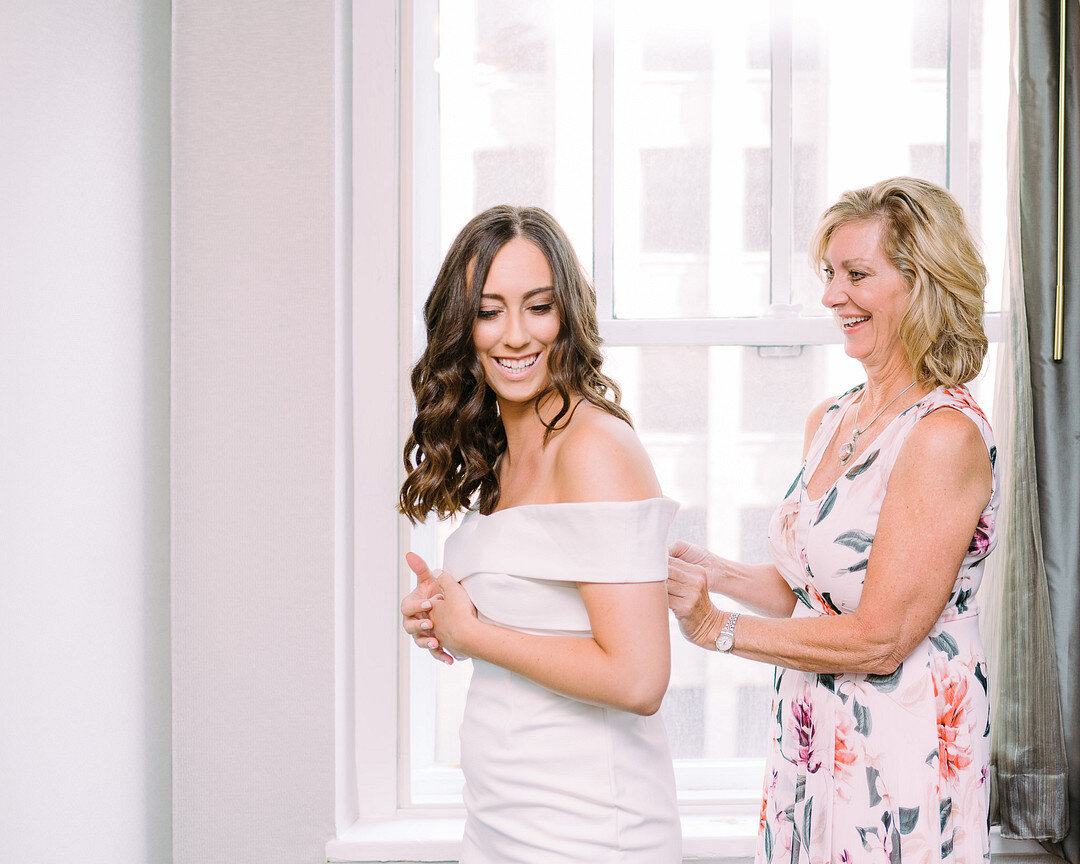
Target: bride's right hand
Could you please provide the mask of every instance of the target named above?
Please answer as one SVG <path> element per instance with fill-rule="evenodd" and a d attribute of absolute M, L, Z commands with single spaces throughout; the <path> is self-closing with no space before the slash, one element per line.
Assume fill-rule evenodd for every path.
<path fill-rule="evenodd" d="M 449 665 L 453 663 L 453 657 L 442 649 L 437 638 L 431 633 L 432 625 L 429 615 L 433 599 L 437 596 L 441 597 L 441 590 L 435 575 L 419 555 L 409 552 L 406 556 L 406 562 L 417 578 L 417 584 L 413 591 L 406 595 L 401 604 L 402 626 L 418 646 L 428 650 L 434 658 Z"/>

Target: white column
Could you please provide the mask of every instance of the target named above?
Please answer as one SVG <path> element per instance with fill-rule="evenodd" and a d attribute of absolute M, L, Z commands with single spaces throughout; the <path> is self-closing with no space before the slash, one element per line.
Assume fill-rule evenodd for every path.
<path fill-rule="evenodd" d="M 330 0 L 237 2 L 177 0 L 173 3 L 173 307 L 172 445 L 175 862 L 324 862 L 326 840 L 334 835 L 335 224 L 335 3 Z"/>
<path fill-rule="evenodd" d="M 123 0 L 91 4 L 40 0 L 4 4 L 0 32 L 0 275 L 0 862 L 163 864 L 171 859 L 169 540 L 169 1 Z"/>

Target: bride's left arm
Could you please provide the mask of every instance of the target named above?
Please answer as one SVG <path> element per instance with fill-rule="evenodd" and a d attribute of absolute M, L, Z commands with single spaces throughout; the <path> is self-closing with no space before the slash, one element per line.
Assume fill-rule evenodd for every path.
<path fill-rule="evenodd" d="M 645 715 L 656 713 L 666 690 L 670 672 L 670 650 L 665 572 L 659 572 L 655 582 L 623 583 L 577 583 L 590 620 L 591 637 L 533 635 L 505 629 L 478 620 L 465 591 L 447 574 L 440 578 L 444 599 L 434 601 L 431 616 L 434 634 L 445 649 L 485 660 L 510 670 L 555 691 L 580 700 Z M 635 501 L 658 497 L 661 492 L 651 464 L 633 429 L 616 417 L 589 408 L 562 435 L 555 460 L 555 482 L 561 502 Z"/>
<path fill-rule="evenodd" d="M 656 713 L 668 685 L 670 662 L 666 590 L 663 582 L 629 583 L 578 583 L 594 631 L 591 637 L 537 635 L 518 632 L 478 620 L 465 590 L 448 574 L 442 574 L 439 581 L 444 597 L 435 599 L 430 614 L 434 630 L 444 651 L 481 659 L 507 669 L 559 693 L 583 701 L 644 715 Z"/>

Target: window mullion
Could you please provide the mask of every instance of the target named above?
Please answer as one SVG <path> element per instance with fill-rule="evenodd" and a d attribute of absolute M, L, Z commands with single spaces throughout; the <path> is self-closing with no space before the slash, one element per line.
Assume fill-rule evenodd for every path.
<path fill-rule="evenodd" d="M 965 209 L 970 206 L 969 154 L 970 148 L 969 113 L 970 61 L 970 0 L 949 0 L 947 92 L 948 115 L 946 185 Z"/>
<path fill-rule="evenodd" d="M 771 123 L 770 148 L 770 300 L 773 305 L 790 305 L 792 293 L 793 178 L 791 137 L 792 131 L 792 0 L 772 0 L 772 11 L 770 75 L 771 79 L 770 96 Z"/>
<path fill-rule="evenodd" d="M 412 348 L 403 360 L 410 366 L 424 349 L 426 341 L 422 312 L 428 289 L 433 283 L 440 265 L 442 196 L 438 58 L 438 0 L 417 0 L 403 6 L 401 45 L 404 84 L 402 108 L 403 163 L 411 167 L 404 177 L 402 196 L 408 224 L 402 235 L 411 239 L 402 258 L 402 311 L 408 317 Z M 408 807 L 417 793 L 412 769 L 416 764 L 429 765 L 434 761 L 435 713 L 434 663 L 414 661 L 417 655 L 411 651 L 399 656 L 397 745 L 399 749 L 397 807 Z M 408 532 L 408 547 L 430 562 L 435 562 L 435 529 L 428 523 Z M 411 576 L 397 555 L 400 578 L 399 593 L 411 587 Z M 405 395 L 407 405 L 402 422 L 402 431 L 412 422 L 411 400 Z"/>
<path fill-rule="evenodd" d="M 613 0 L 595 0 L 594 8 L 593 133 L 593 281 L 597 296 L 597 310 L 600 321 L 614 318 L 613 258 L 614 250 L 614 172 L 615 168 L 614 89 L 614 11 Z"/>
<path fill-rule="evenodd" d="M 440 142 L 439 77 L 436 67 L 439 54 L 438 33 L 438 0 L 413 0 L 409 20 L 412 31 L 410 38 L 403 41 L 403 51 L 411 53 L 406 68 L 411 80 L 407 91 L 411 102 L 407 109 L 408 124 L 404 130 L 408 140 L 411 171 L 409 197 L 410 234 L 412 242 L 408 276 L 410 284 L 412 323 L 413 360 L 417 359 L 425 346 L 426 336 L 423 325 L 422 312 L 428 289 L 433 283 L 440 267 L 442 195 Z"/>

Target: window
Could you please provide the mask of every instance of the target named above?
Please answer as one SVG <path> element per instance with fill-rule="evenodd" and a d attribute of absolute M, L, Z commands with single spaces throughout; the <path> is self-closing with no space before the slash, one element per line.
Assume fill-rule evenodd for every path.
<path fill-rule="evenodd" d="M 896 174 L 914 174 L 949 186 L 968 210 L 990 269 L 988 332 L 996 339 L 1004 218 L 1005 97 L 1008 56 L 1006 9 L 990 0 L 869 4 L 782 0 L 753 4 L 721 4 L 705 0 L 593 0 L 460 0 L 437 7 L 435 0 L 412 3 L 412 90 L 404 95 L 411 132 L 410 258 L 414 355 L 420 351 L 420 309 L 449 241 L 477 210 L 497 202 L 543 205 L 563 224 L 594 278 L 608 363 L 669 495 L 683 504 L 672 532 L 732 557 L 762 559 L 768 515 L 799 469 L 804 419 L 812 404 L 862 381 L 861 368 L 844 355 L 831 322 L 820 305 L 821 283 L 808 267 L 806 246 L 818 215 L 842 190 Z M 759 798 L 772 669 L 764 665 L 708 655 L 682 641 L 674 624 L 672 685 L 664 704 L 683 801 L 752 805 Z M 468 663 L 446 669 L 414 650 L 406 662 L 409 725 L 399 804 L 404 808 L 451 806 L 461 801 L 456 733 L 469 674 Z M 451 525 L 431 523 L 414 529 L 409 545 L 435 563 Z M 974 392 L 989 411 L 993 350 Z"/>

